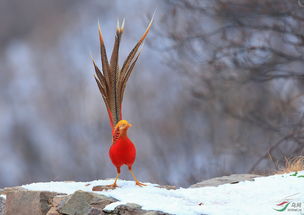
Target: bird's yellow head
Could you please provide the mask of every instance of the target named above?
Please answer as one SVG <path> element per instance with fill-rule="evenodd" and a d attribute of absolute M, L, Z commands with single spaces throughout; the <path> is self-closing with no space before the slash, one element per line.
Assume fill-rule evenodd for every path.
<path fill-rule="evenodd" d="M 117 129 L 122 130 L 129 129 L 127 128 L 132 127 L 132 124 L 128 123 L 128 121 L 124 120 L 120 120 L 116 125 L 114 130 L 118 130 Z"/>

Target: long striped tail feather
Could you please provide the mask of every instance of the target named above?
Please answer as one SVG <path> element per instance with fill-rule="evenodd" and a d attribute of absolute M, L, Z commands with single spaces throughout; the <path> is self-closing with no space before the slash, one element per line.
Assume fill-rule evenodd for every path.
<path fill-rule="evenodd" d="M 102 72 L 98 67 L 93 58 L 92 60 L 95 71 L 95 75 L 94 76 L 108 112 L 111 126 L 112 130 L 118 122 L 122 119 L 122 103 L 126 84 L 130 76 L 134 69 L 136 63 L 140 55 L 139 49 L 143 43 L 150 30 L 153 21 L 153 17 L 149 24 L 144 33 L 129 54 L 125 60 L 121 69 L 120 69 L 118 64 L 119 54 L 119 50 L 121 38 L 124 30 L 124 19 L 121 25 L 117 21 L 117 26 L 116 31 L 115 40 L 111 56 L 110 65 L 108 61 L 106 50 L 100 25 L 98 24 L 99 39 L 100 43 L 100 48 L 102 67 Z"/>

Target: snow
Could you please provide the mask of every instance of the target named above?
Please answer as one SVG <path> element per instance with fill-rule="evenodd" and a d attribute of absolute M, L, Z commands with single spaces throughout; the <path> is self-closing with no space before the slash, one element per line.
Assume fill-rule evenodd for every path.
<path fill-rule="evenodd" d="M 6 195 L 0 195 L 0 198 L 6 199 Z"/>
<path fill-rule="evenodd" d="M 221 215 L 252 215 L 274 215 L 280 213 L 274 209 L 282 209 L 284 205 L 276 205 L 282 202 L 287 201 L 291 203 L 287 208 L 284 214 L 301 214 L 290 210 L 293 207 L 299 206 L 293 209 L 304 212 L 304 177 L 298 177 L 304 175 L 304 171 L 300 171 L 297 175 L 287 174 L 256 178 L 255 181 L 246 181 L 235 184 L 227 184 L 214 187 L 190 188 L 182 188 L 175 190 L 167 190 L 163 188 L 158 188 L 156 184 L 145 183 L 149 186 L 143 187 L 137 187 L 133 181 L 118 180 L 119 188 L 112 190 L 98 192 L 94 192 L 118 199 L 120 201 L 108 205 L 104 210 L 112 210 L 117 206 L 121 204 L 134 203 L 141 205 L 143 210 L 157 210 L 172 214 L 183 215 L 196 215 L 200 214 Z M 104 185 L 113 183 L 113 179 L 109 180 L 98 180 L 90 182 L 59 182 L 37 183 L 22 186 L 28 190 L 45 191 L 50 191 L 70 194 L 78 190 L 91 191 L 92 187 L 98 185 Z"/>

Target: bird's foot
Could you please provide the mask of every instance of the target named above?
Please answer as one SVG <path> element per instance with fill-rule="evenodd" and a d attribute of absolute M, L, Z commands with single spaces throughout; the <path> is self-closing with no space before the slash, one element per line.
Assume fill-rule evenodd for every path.
<path fill-rule="evenodd" d="M 106 186 L 114 188 L 118 187 L 117 183 L 115 181 L 114 183 L 110 185 L 106 185 Z"/>
<path fill-rule="evenodd" d="M 115 183 L 108 185 L 104 185 L 94 186 L 92 189 L 92 191 L 101 191 L 108 190 L 112 190 L 118 187 L 119 186 Z"/>
<path fill-rule="evenodd" d="M 136 181 L 136 185 L 141 187 L 146 186 L 148 185 L 142 183 L 138 181 Z"/>

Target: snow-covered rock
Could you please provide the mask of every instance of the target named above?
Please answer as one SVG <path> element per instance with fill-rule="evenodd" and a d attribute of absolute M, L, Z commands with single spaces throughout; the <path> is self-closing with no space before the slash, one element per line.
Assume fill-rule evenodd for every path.
<path fill-rule="evenodd" d="M 284 214 L 299 214 L 304 213 L 304 171 L 301 172 L 263 177 L 258 177 L 250 181 L 241 181 L 237 183 L 203 187 L 170 189 L 160 188 L 159 185 L 146 183 L 149 186 L 141 187 L 135 186 L 134 182 L 121 180 L 118 181 L 119 188 L 112 190 L 92 192 L 93 186 L 110 184 L 114 180 L 99 180 L 88 182 L 59 182 L 35 183 L 22 186 L 23 189 L 40 192 L 45 191 L 66 194 L 65 198 L 57 202 L 57 205 L 51 205 L 51 210 L 55 213 L 47 215 L 75 214 L 75 209 L 85 215 L 112 214 L 163 214 L 198 215 L 204 214 L 217 215 L 249 215 L 253 214 L 266 215 L 276 215 L 280 211 L 284 211 Z M 70 212 L 61 210 L 68 207 L 69 203 Z"/>
<path fill-rule="evenodd" d="M 106 207 L 106 205 L 119 201 L 113 198 L 102 195 L 97 194 L 90 192 L 81 191 L 79 190 L 68 196 L 63 200 L 63 202 L 58 205 L 57 206 L 57 211 L 63 214 L 71 215 L 78 214 L 88 215 L 89 214 L 102 214 L 102 210 Z"/>
<path fill-rule="evenodd" d="M 55 192 L 43 191 L 39 191 L 19 190 L 21 191 L 8 192 L 6 196 L 6 210 L 5 215 L 23 215 L 27 214 L 36 215 L 44 215 L 48 212 L 51 207 L 50 203 L 55 196 L 59 194 Z"/>
<path fill-rule="evenodd" d="M 253 181 L 255 177 L 260 177 L 260 175 L 248 174 L 231 174 L 233 175 L 218 177 L 206 180 L 203 181 L 190 186 L 191 187 L 193 188 L 211 186 L 216 186 L 224 184 L 234 184 L 238 183 L 242 181 Z"/>

